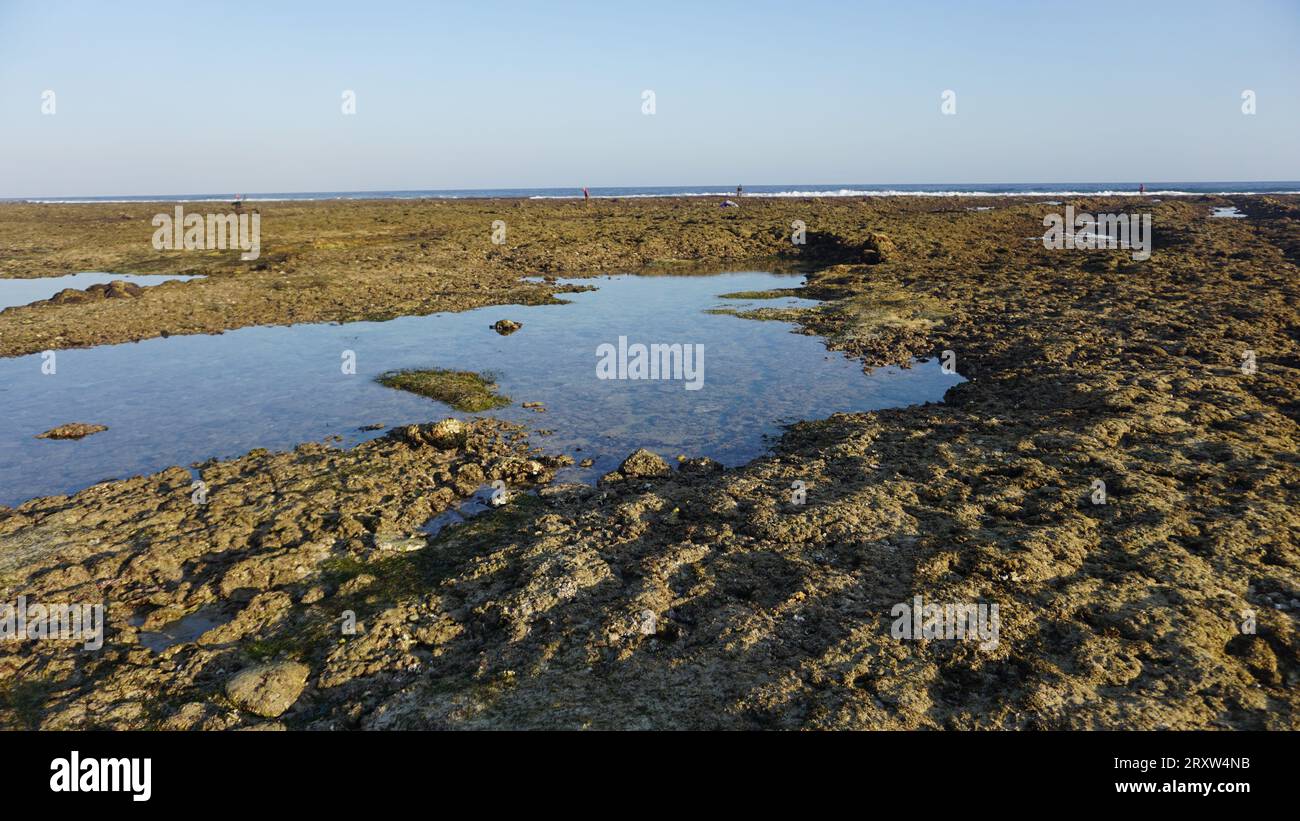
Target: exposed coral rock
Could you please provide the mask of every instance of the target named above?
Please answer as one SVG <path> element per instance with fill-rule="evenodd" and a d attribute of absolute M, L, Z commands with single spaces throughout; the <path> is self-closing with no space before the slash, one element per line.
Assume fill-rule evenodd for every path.
<path fill-rule="evenodd" d="M 75 423 L 68 423 L 46 431 L 35 437 L 39 439 L 53 439 L 57 440 L 68 439 L 80 439 L 96 433 L 108 430 L 107 426 L 97 424 Z"/>
<path fill-rule="evenodd" d="M 670 468 L 662 457 L 652 451 L 642 448 L 629 455 L 620 466 L 618 472 L 628 478 L 636 478 L 666 475 L 670 472 Z"/>
<path fill-rule="evenodd" d="M 458 447 L 464 444 L 466 436 L 466 427 L 463 421 L 453 418 L 448 418 L 434 424 L 427 434 L 427 441 L 441 448 L 448 449 Z"/>

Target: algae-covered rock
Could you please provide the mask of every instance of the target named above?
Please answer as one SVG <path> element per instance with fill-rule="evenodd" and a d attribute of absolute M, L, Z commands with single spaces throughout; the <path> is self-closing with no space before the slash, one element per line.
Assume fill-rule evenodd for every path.
<path fill-rule="evenodd" d="M 435 368 L 424 370 L 407 370 L 387 372 L 376 378 L 378 382 L 388 387 L 407 391 L 431 398 L 464 412 L 478 412 L 510 405 L 510 399 L 495 392 L 496 383 L 487 376 L 471 372 Z"/>

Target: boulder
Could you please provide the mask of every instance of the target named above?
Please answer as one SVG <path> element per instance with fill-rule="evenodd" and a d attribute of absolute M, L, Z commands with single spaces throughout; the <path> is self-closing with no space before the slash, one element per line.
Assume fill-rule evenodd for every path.
<path fill-rule="evenodd" d="M 104 291 L 105 298 L 132 298 L 139 297 L 143 292 L 143 288 L 139 285 L 121 280 L 113 280 L 108 283 Z"/>
<path fill-rule="evenodd" d="M 267 718 L 275 718 L 287 711 L 297 700 L 305 687 L 310 668 L 301 663 L 285 661 L 245 669 L 233 676 L 226 684 L 226 695 L 239 707 Z"/>
<path fill-rule="evenodd" d="M 447 418 L 436 423 L 428 430 L 427 437 L 430 443 L 442 449 L 453 449 L 464 445 L 467 437 L 467 430 L 464 422 L 454 418 Z"/>

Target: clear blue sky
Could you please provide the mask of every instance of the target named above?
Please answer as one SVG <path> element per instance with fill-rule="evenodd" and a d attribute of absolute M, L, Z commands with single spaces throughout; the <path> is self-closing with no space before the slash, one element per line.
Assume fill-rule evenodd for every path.
<path fill-rule="evenodd" d="M 1300 178 L 1300 0 L 1141 2 L 913 2 L 538 2 L 89 2 L 0 0 L 0 196 L 571 186 L 827 183 L 1275 180 Z M 957 91 L 957 116 L 939 113 L 943 90 Z M 340 114 L 342 90 L 357 91 L 357 115 Z M 656 115 L 641 115 L 642 89 L 656 91 Z M 1257 93 L 1257 115 L 1240 113 L 1242 90 Z M 41 93 L 56 91 L 56 115 L 41 114 Z"/>

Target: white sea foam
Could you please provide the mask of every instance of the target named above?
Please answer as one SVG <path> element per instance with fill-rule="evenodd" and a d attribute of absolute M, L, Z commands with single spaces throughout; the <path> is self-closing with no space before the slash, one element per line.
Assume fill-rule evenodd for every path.
<path fill-rule="evenodd" d="M 745 192 L 743 199 L 780 198 L 906 197 L 958 198 L 1003 197 L 1072 197 L 1093 196 L 1097 197 L 1124 196 L 1245 196 L 1264 194 L 1300 194 L 1300 190 L 1260 192 L 1252 191 L 1210 191 L 1152 190 L 1147 191 L 1110 189 L 1094 191 L 1066 190 L 1031 191 L 918 191 L 891 189 L 839 189 L 835 190 L 795 190 L 772 192 Z M 591 199 L 610 199 L 716 197 L 735 197 L 735 190 L 729 191 L 704 192 L 644 193 L 591 195 Z M 527 198 L 535 200 L 570 200 L 583 198 L 581 194 L 573 195 L 533 195 Z"/>

